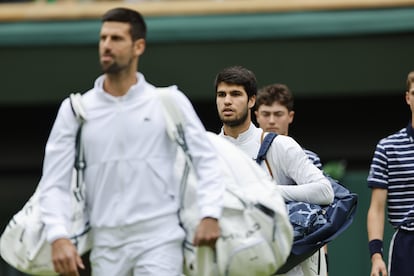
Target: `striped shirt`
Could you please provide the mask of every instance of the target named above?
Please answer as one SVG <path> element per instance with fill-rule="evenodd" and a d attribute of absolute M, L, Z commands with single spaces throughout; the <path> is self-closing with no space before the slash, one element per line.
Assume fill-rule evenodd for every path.
<path fill-rule="evenodd" d="M 388 210 L 388 220 L 394 228 L 399 228 L 410 231 L 414 231 L 414 136 L 414 132 L 410 122 L 408 126 L 393 134 L 380 140 L 376 147 L 370 168 L 369 174 L 367 180 L 369 188 L 380 188 L 388 190 L 388 196 L 387 200 Z"/>

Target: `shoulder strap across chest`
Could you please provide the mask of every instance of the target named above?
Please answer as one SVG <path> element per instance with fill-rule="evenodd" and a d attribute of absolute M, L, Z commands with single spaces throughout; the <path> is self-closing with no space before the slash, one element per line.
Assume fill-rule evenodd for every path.
<path fill-rule="evenodd" d="M 266 135 L 265 136 L 264 135 L 265 134 L 263 131 L 262 135 L 262 142 L 257 155 L 256 160 L 257 163 L 260 164 L 266 159 L 266 155 L 268 150 L 274 139 L 277 135 L 276 133 L 271 132 Z M 263 139 L 263 135 L 265 137 Z"/>

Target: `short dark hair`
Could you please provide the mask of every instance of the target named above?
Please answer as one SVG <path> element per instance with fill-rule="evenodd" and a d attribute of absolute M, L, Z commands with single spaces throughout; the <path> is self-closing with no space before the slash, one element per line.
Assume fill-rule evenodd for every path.
<path fill-rule="evenodd" d="M 410 90 L 412 82 L 413 84 L 414 82 L 414 71 L 410 71 L 408 74 L 406 82 L 407 90 L 408 91 Z"/>
<path fill-rule="evenodd" d="M 249 99 L 253 96 L 255 96 L 257 92 L 257 83 L 255 75 L 253 72 L 241 66 L 233 66 L 225 68 L 216 75 L 215 82 L 215 90 L 217 91 L 218 85 L 222 82 L 227 83 L 225 84 L 239 85 L 243 86 L 247 94 Z"/>
<path fill-rule="evenodd" d="M 258 109 L 262 105 L 266 105 L 271 106 L 275 101 L 282 105 L 286 107 L 288 111 L 292 111 L 294 106 L 294 99 L 292 94 L 288 86 L 284 84 L 280 84 L 276 83 L 276 84 L 267 85 L 259 89 L 256 99 L 255 108 Z"/>
<path fill-rule="evenodd" d="M 132 40 L 135 41 L 142 38 L 145 39 L 147 30 L 146 24 L 144 19 L 142 15 L 138 12 L 134 10 L 121 7 L 117 7 L 119 8 L 114 8 L 106 12 L 102 17 L 102 22 L 120 22 L 129 23 L 131 27 L 130 32 Z"/>

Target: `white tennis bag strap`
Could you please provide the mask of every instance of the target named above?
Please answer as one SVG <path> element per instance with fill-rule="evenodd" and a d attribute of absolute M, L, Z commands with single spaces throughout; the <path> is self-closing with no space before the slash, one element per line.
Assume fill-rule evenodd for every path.
<path fill-rule="evenodd" d="M 81 134 L 83 125 L 86 120 L 86 112 L 82 103 L 82 97 L 80 93 L 72 93 L 69 97 L 72 110 L 79 124 L 78 130 L 76 136 L 76 141 L 75 148 L 76 146 L 75 157 L 75 162 L 74 166 L 77 171 L 76 178 L 77 176 L 76 185 L 76 189 L 74 193 L 77 200 L 83 200 L 84 195 L 80 186 L 83 182 L 84 175 L 84 171 L 86 167 L 86 162 L 84 156 L 84 149 L 81 140 Z"/>
<path fill-rule="evenodd" d="M 161 87 L 157 88 L 164 110 L 165 119 L 167 124 L 167 132 L 170 138 L 178 144 L 185 154 L 185 165 L 180 185 L 180 208 L 183 208 L 187 182 L 190 170 L 193 166 L 192 161 L 185 138 L 183 125 L 184 121 L 183 115 L 181 111 L 177 106 L 170 94 L 170 87 Z M 209 247 L 204 246 L 197 248 L 196 254 L 197 256 L 197 276 L 214 276 L 213 271 L 209 264 L 213 264 L 215 258 L 213 250 Z"/>
<path fill-rule="evenodd" d="M 183 125 L 184 120 L 182 112 L 177 108 L 176 104 L 169 94 L 170 88 L 168 87 L 164 87 L 160 88 L 157 88 L 164 108 L 165 119 L 167 124 L 167 130 L 168 134 L 172 140 L 177 142 L 177 143 L 182 149 L 187 156 L 191 159 L 185 139 Z"/>
<path fill-rule="evenodd" d="M 71 93 L 70 96 L 71 107 L 74 114 L 77 120 L 82 123 L 86 120 L 86 112 L 83 106 L 82 101 L 82 97 L 80 93 Z"/>
<path fill-rule="evenodd" d="M 161 87 L 157 89 L 159 93 L 160 99 L 164 108 L 163 109 L 165 119 L 167 126 L 167 132 L 171 140 L 175 141 L 182 150 L 185 155 L 185 165 L 183 175 L 181 179 L 180 188 L 180 199 L 181 197 L 180 207 L 183 207 L 184 198 L 189 172 L 193 165 L 191 156 L 188 150 L 188 146 L 185 139 L 184 130 L 183 123 L 184 125 L 184 120 L 182 112 L 179 109 L 173 99 L 170 95 L 170 87 Z"/>

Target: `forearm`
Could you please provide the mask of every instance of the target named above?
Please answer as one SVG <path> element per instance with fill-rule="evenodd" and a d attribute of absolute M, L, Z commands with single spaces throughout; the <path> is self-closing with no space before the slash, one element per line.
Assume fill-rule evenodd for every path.
<path fill-rule="evenodd" d="M 384 214 L 381 215 L 378 211 L 374 211 L 370 208 L 368 212 L 367 218 L 367 222 L 368 240 L 379 239 L 379 240 L 383 240 L 384 226 L 385 221 Z"/>
<path fill-rule="evenodd" d="M 371 262 L 372 262 L 371 275 L 380 275 L 381 272 L 383 276 L 386 275 L 386 267 L 385 263 L 383 259 L 383 238 L 385 218 L 385 207 L 387 199 L 387 189 L 373 188 L 371 196 L 371 201 L 367 216 L 368 246 L 370 254 Z"/>
<path fill-rule="evenodd" d="M 367 224 L 368 240 L 378 239 L 382 241 L 383 237 L 385 220 L 385 207 L 387 195 L 387 190 L 381 189 L 373 189 L 371 197 L 371 201 L 370 206 L 368 210 L 367 217 Z"/>
<path fill-rule="evenodd" d="M 310 203 L 315 204 L 326 205 L 332 203 L 333 199 L 333 195 L 332 188 L 328 180 L 317 183 L 313 183 L 298 185 L 279 185 L 280 189 L 282 193 L 282 197 L 287 201 L 301 201 Z"/>

